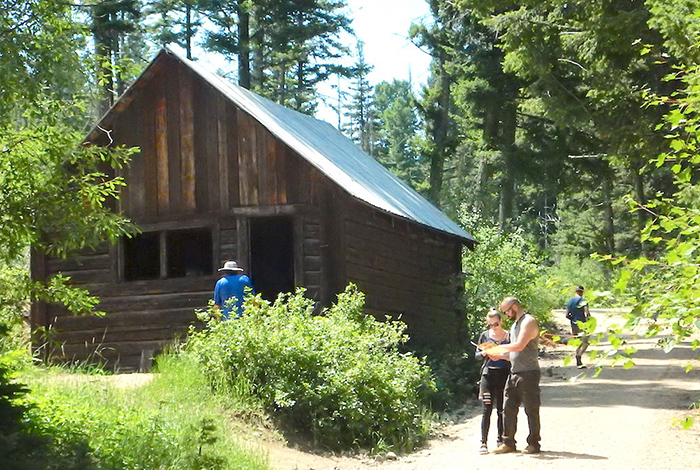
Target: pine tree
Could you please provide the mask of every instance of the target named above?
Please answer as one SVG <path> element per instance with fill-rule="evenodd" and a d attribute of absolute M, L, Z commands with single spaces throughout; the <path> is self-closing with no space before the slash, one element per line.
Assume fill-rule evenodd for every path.
<path fill-rule="evenodd" d="M 90 7 L 90 15 L 91 19 L 90 28 L 93 35 L 95 47 L 95 55 L 99 71 L 99 79 L 102 84 L 102 98 L 99 114 L 106 112 L 113 104 L 117 96 L 126 89 L 125 81 L 120 70 L 123 64 L 125 44 L 131 39 L 127 36 L 137 33 L 141 26 L 140 19 L 142 4 L 141 0 L 105 0 L 97 2 Z"/>
<path fill-rule="evenodd" d="M 426 173 L 426 169 L 418 154 L 417 142 L 419 135 L 419 122 L 415 106 L 416 100 L 410 81 L 395 80 L 390 83 L 382 82 L 376 85 L 374 89 L 373 103 L 376 116 L 376 122 L 374 126 L 376 139 L 374 154 L 375 158 L 391 171 L 416 189 L 421 189 Z"/>
<path fill-rule="evenodd" d="M 177 44 L 185 50 L 187 59 L 193 60 L 193 51 L 194 41 L 202 26 L 203 16 L 198 8 L 199 0 L 152 0 L 145 11 L 146 16 L 155 17 L 154 21 L 148 27 L 152 40 L 161 45 Z"/>
<path fill-rule="evenodd" d="M 375 157 L 374 144 L 376 139 L 374 134 L 375 114 L 373 108 L 372 95 L 373 89 L 368 80 L 368 76 L 373 67 L 365 62 L 364 51 L 364 44 L 361 40 L 357 42 L 356 61 L 352 71 L 352 83 L 350 87 L 350 101 L 344 114 L 347 119 L 346 123 L 343 127 L 343 131 L 366 152 Z"/>
<path fill-rule="evenodd" d="M 294 109 L 311 114 L 315 111 L 317 98 L 316 86 L 336 74 L 348 74 L 347 68 L 338 65 L 339 59 L 348 53 L 338 38 L 342 32 L 351 33 L 350 20 L 341 12 L 346 5 L 345 0 L 306 0 L 300 1 L 258 0 L 254 2 L 242 0 L 202 0 L 203 7 L 216 28 L 207 34 L 205 45 L 209 50 L 218 52 L 238 63 L 239 84 Z"/>

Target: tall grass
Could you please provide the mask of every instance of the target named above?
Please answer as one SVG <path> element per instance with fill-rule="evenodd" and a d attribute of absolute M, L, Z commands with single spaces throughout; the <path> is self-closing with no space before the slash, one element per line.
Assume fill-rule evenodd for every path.
<path fill-rule="evenodd" d="M 159 363 L 159 371 L 148 384 L 132 387 L 117 386 L 111 376 L 93 376 L 62 371 L 34 369 L 22 377 L 31 391 L 24 400 L 28 406 L 26 435 L 35 439 L 38 445 L 24 450 L 24 455 L 10 454 L 3 469 L 112 469 L 116 470 L 201 469 L 223 470 L 234 469 L 264 470 L 268 468 L 266 457 L 242 448 L 231 433 L 224 404 L 210 393 L 208 385 L 198 368 L 184 357 L 164 356 Z"/>

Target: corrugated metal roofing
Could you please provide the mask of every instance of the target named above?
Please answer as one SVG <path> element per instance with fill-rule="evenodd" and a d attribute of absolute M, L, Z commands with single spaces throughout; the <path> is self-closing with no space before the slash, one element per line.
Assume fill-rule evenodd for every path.
<path fill-rule="evenodd" d="M 217 89 L 240 108 L 257 120 L 274 135 L 295 151 L 325 175 L 354 197 L 376 208 L 423 225 L 461 238 L 470 245 L 476 240 L 447 216 L 367 154 L 330 124 L 282 106 L 230 82 L 200 65 L 181 56 L 167 47 L 161 52 L 172 55 Z"/>

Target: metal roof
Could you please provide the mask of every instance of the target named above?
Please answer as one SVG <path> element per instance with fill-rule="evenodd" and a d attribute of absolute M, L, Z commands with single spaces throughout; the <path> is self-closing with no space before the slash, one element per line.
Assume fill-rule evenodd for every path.
<path fill-rule="evenodd" d="M 469 245 L 477 242 L 472 236 L 423 197 L 362 150 L 353 142 L 330 124 L 305 114 L 287 108 L 239 86 L 176 53 L 166 47 L 160 54 L 166 53 L 176 58 L 209 83 L 325 175 L 354 197 L 382 211 L 411 220 L 427 227 L 459 237 Z"/>

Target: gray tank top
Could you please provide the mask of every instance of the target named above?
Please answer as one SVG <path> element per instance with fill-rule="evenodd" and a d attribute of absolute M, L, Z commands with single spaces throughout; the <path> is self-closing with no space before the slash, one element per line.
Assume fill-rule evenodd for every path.
<path fill-rule="evenodd" d="M 511 373 L 539 370 L 540 368 L 538 360 L 538 350 L 539 336 L 537 336 L 529 341 L 523 350 L 518 352 L 510 352 L 511 368 L 512 366 Z M 523 319 L 530 314 L 525 313 L 515 322 L 511 328 L 510 336 L 511 338 L 511 343 L 516 342 L 520 331 L 520 327 Z"/>

